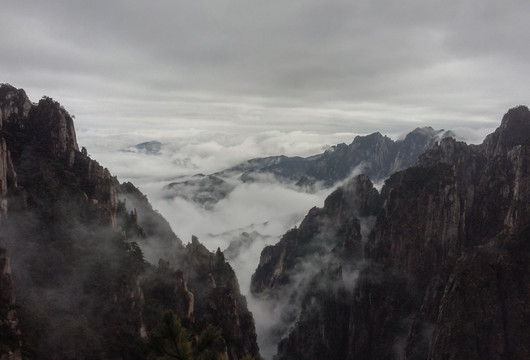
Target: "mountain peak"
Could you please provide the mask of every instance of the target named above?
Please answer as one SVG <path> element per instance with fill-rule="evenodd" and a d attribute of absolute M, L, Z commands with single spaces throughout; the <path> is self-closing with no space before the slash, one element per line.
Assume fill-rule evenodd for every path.
<path fill-rule="evenodd" d="M 0 84 L 0 129 L 3 125 L 12 115 L 16 115 L 20 117 L 24 117 L 28 115 L 32 105 L 24 90 L 16 88 L 9 84 Z"/>
<path fill-rule="evenodd" d="M 487 136 L 482 145 L 485 152 L 494 156 L 505 154 L 508 151 L 515 146 L 520 145 L 530 145 L 530 110 L 525 106 L 518 106 L 509 110 L 503 117 L 501 124 L 494 133 Z"/>
<path fill-rule="evenodd" d="M 155 358 L 158 349 L 150 349 L 145 340 L 149 333 L 158 333 L 161 312 L 172 311 L 180 317 L 181 324 L 192 334 L 213 326 L 220 329 L 222 340 L 219 352 L 226 353 L 231 360 L 258 356 L 254 322 L 242 295 L 234 272 L 221 253 L 210 253 L 195 237 L 186 249 L 165 220 L 152 207 L 145 196 L 131 183 L 120 185 L 117 179 L 83 151 L 79 151 L 72 117 L 59 103 L 45 96 L 36 104 L 29 101 L 24 92 L 9 85 L 0 85 L 0 118 L 3 122 L 0 139 L 0 358 L 22 358 L 20 353 L 29 354 L 29 358 L 49 359 L 56 358 L 137 359 Z M 15 298 L 8 252 L 17 282 Z M 160 254 L 163 260 L 158 268 L 154 266 Z"/>

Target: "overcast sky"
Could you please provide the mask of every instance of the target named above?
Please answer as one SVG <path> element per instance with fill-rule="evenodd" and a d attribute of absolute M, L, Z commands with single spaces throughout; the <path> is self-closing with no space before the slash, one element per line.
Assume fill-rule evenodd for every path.
<path fill-rule="evenodd" d="M 226 0 L 222 1 L 184 0 L 28 1 L 3 2 L 0 14 L 0 81 L 25 89 L 34 102 L 45 94 L 61 102 L 76 118 L 77 129 L 139 130 L 157 127 L 167 131 L 193 128 L 232 132 L 286 131 L 301 130 L 319 133 L 341 133 L 398 132 L 425 125 L 437 128 L 470 127 L 496 127 L 505 111 L 514 105 L 530 103 L 530 0 L 467 0 L 458 1 L 394 0 L 336 0 L 278 1 Z"/>

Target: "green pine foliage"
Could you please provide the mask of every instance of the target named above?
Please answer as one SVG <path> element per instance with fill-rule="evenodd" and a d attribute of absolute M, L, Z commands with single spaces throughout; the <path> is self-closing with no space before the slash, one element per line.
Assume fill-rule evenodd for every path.
<path fill-rule="evenodd" d="M 174 312 L 168 309 L 162 316 L 160 321 L 150 332 L 148 338 L 149 347 L 157 356 L 156 360 L 168 360 L 172 359 L 181 360 L 227 360 L 226 350 L 226 346 L 220 329 L 209 324 L 201 333 L 197 335 L 183 326 Z"/>

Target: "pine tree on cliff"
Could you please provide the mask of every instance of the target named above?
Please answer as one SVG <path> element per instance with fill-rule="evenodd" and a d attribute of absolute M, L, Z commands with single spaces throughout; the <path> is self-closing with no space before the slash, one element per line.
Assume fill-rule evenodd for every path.
<path fill-rule="evenodd" d="M 157 355 L 159 360 L 173 359 L 182 360 L 227 360 L 226 351 L 226 347 L 220 329 L 210 325 L 203 330 L 200 335 L 195 336 L 182 325 L 176 315 L 173 311 L 166 311 L 163 315 L 161 320 L 150 333 L 148 341 L 150 346 Z"/>

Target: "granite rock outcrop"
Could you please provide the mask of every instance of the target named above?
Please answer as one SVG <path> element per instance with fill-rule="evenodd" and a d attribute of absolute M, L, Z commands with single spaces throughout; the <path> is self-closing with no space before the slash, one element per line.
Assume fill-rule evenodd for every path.
<path fill-rule="evenodd" d="M 146 340 L 164 312 L 170 310 L 179 315 L 182 322 L 196 335 L 209 326 L 222 329 L 227 356 L 233 360 L 259 356 L 253 320 L 237 284 L 237 278 L 222 255 L 209 252 L 196 239 L 186 248 L 163 218 L 153 209 L 144 195 L 130 183 L 121 184 L 108 170 L 89 157 L 86 149 L 79 150 L 72 118 L 61 105 L 47 96 L 35 104 L 30 102 L 24 92 L 9 85 L 1 85 L 0 90 L 1 128 L 0 139 L 0 247 L 7 249 L 11 263 L 6 256 L 6 250 L 0 251 L 0 357 L 34 359 L 146 359 L 154 356 Z M 215 287 L 207 287 L 202 271 L 207 271 L 215 281 Z M 191 249 L 199 249 L 200 257 Z"/>
<path fill-rule="evenodd" d="M 280 343 L 275 359 L 388 359 L 516 359 L 528 357 L 529 333 L 523 324 L 530 320 L 529 265 L 528 237 L 530 226 L 529 206 L 530 112 L 527 107 L 521 106 L 507 111 L 499 128 L 479 145 L 468 145 L 450 138 L 443 139 L 420 156 L 418 165 L 391 175 L 379 194 L 379 208 L 373 210 L 375 220 L 366 241 L 352 253 L 345 257 L 333 256 L 333 249 L 317 257 L 333 259 L 318 265 L 318 273 L 306 285 L 297 287 L 301 300 L 293 327 Z M 263 295 L 275 291 L 275 283 L 263 280 L 284 278 L 293 274 L 277 266 L 266 268 L 265 264 L 277 264 L 296 253 L 291 247 L 282 252 L 265 249 L 262 255 L 262 263 L 253 277 L 255 293 Z M 352 285 L 346 275 L 352 268 L 357 271 Z M 281 284 L 287 288 L 300 285 L 289 279 Z M 332 233 L 326 242 L 340 241 L 341 237 Z M 337 203 L 346 202 L 351 198 L 345 191 Z M 306 227 L 318 229 L 318 221 L 311 221 Z M 308 235 L 295 241 L 301 243 L 313 237 Z M 290 232 L 274 247 L 280 247 Z M 326 227 L 317 232 L 330 234 Z"/>

